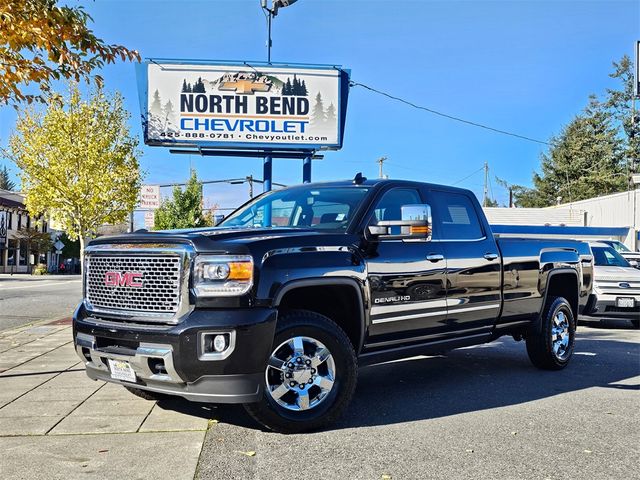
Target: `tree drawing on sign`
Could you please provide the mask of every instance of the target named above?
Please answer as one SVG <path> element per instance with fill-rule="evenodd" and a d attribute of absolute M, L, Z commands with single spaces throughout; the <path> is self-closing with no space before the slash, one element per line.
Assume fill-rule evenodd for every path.
<path fill-rule="evenodd" d="M 156 89 L 154 93 L 153 100 L 149 110 L 152 115 L 156 116 L 162 116 L 163 111 L 159 91 Z"/>
<path fill-rule="evenodd" d="M 199 77 L 197 81 L 194 84 L 192 90 L 193 93 L 206 93 L 206 91 L 204 83 L 201 77 Z"/>
<path fill-rule="evenodd" d="M 323 102 L 322 97 L 320 92 L 318 92 L 315 98 L 315 103 L 312 111 L 311 118 L 311 125 L 316 126 L 321 126 L 325 124 L 326 120 L 326 116 L 324 110 Z"/>
<path fill-rule="evenodd" d="M 182 90 L 180 90 L 184 93 L 192 93 L 192 88 L 190 84 L 186 82 L 186 79 L 184 79 L 183 82 Z"/>
<path fill-rule="evenodd" d="M 335 124 L 336 120 L 336 115 L 335 108 L 332 102 L 330 104 L 326 111 L 326 115 L 325 119 L 327 123 L 332 125 Z"/>
<path fill-rule="evenodd" d="M 304 80 L 300 81 L 295 74 L 292 81 L 288 76 L 287 80 L 282 89 L 282 96 L 307 96 L 308 92 Z"/>
<path fill-rule="evenodd" d="M 168 100 L 165 104 L 163 108 L 164 117 L 165 123 L 165 129 L 167 125 L 168 124 L 174 124 L 176 120 L 175 117 L 173 106 L 171 100 Z"/>

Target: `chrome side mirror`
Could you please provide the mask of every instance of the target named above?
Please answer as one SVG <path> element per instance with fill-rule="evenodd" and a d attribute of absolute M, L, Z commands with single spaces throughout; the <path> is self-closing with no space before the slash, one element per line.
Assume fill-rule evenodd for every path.
<path fill-rule="evenodd" d="M 409 204 L 401 207 L 401 220 L 383 220 L 374 225 L 370 225 L 367 230 L 369 234 L 382 240 L 413 239 L 431 239 L 431 225 L 432 219 L 430 206 L 426 204 Z"/>

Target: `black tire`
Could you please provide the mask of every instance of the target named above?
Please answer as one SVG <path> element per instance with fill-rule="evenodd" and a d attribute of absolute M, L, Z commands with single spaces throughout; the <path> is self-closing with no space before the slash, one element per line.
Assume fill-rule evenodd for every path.
<path fill-rule="evenodd" d="M 280 433 L 298 433 L 317 430 L 330 424 L 339 418 L 350 402 L 356 388 L 357 376 L 357 360 L 353 346 L 344 331 L 329 318 L 314 312 L 302 310 L 292 310 L 279 315 L 272 350 L 291 339 L 298 336 L 310 337 L 322 343 L 330 352 L 335 363 L 335 377 L 333 386 L 327 395 L 318 405 L 307 410 L 297 411 L 289 410 L 276 402 L 268 392 L 265 378 L 262 398 L 258 403 L 244 404 L 246 411 L 259 423 L 272 431 Z"/>
<path fill-rule="evenodd" d="M 552 297 L 547 299 L 546 304 L 540 319 L 540 325 L 533 325 L 527 335 L 526 341 L 527 351 L 531 361 L 537 368 L 548 370 L 559 370 L 564 368 L 569 362 L 573 353 L 575 342 L 575 336 L 576 324 L 574 316 L 569 303 L 564 297 Z M 554 351 L 553 345 L 552 330 L 554 323 L 554 319 L 560 312 L 568 321 L 568 345 L 563 350 L 563 355 L 559 356 Z"/>
<path fill-rule="evenodd" d="M 124 387 L 131 393 L 137 396 L 146 400 L 157 401 L 162 400 L 168 398 L 168 396 L 164 394 L 128 386 Z"/>
<path fill-rule="evenodd" d="M 640 329 L 640 320 L 631 320 L 632 326 L 636 329 Z"/>

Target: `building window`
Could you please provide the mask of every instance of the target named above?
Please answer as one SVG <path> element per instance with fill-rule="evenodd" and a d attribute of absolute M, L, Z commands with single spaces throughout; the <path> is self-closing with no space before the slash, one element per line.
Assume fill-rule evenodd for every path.
<path fill-rule="evenodd" d="M 29 228 L 30 228 L 31 224 L 31 217 L 28 215 L 27 214 L 26 220 L 27 222 L 26 227 Z"/>
<path fill-rule="evenodd" d="M 8 229 L 11 230 L 12 228 L 12 220 L 13 216 L 12 212 L 7 212 L 8 222 Z"/>
<path fill-rule="evenodd" d="M 44 221 L 42 223 L 42 232 L 45 233 L 47 232 L 47 227 L 48 229 L 47 223 L 48 222 Z"/>
<path fill-rule="evenodd" d="M 26 266 L 27 264 L 27 246 L 26 241 L 20 241 L 19 244 L 19 254 L 18 265 L 21 266 Z"/>
<path fill-rule="evenodd" d="M 17 243 L 15 240 L 9 239 L 8 242 L 8 259 L 7 266 L 15 266 L 16 264 L 16 251 Z"/>
<path fill-rule="evenodd" d="M 22 226 L 22 216 L 19 212 L 17 215 L 17 230 L 20 230 Z"/>

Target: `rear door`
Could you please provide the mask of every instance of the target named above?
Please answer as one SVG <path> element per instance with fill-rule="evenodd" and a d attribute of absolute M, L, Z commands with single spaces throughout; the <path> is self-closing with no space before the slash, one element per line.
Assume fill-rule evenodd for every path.
<path fill-rule="evenodd" d="M 459 335 L 470 335 L 490 330 L 499 314 L 501 305 L 501 260 L 496 242 L 486 223 L 480 220 L 481 209 L 474 197 L 462 191 L 432 190 L 433 208 L 433 231 L 434 241 L 440 243 L 446 259 L 447 310 L 447 324 Z"/>

